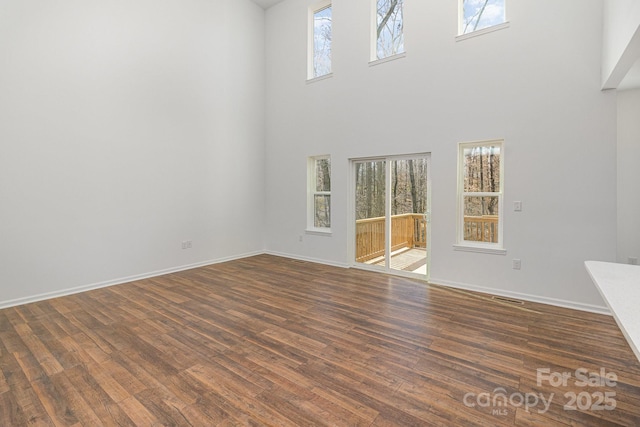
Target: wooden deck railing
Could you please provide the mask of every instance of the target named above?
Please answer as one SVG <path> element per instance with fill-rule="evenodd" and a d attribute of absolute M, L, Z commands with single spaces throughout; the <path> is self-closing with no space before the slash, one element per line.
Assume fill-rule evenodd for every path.
<path fill-rule="evenodd" d="M 498 240 L 498 215 L 485 215 L 483 216 L 464 216 L 464 239 L 468 241 L 483 242 L 491 242 L 496 243 Z"/>
<path fill-rule="evenodd" d="M 391 216 L 391 222 L 392 235 L 391 250 L 394 251 L 403 248 L 426 248 L 427 236 L 427 224 L 424 214 L 404 214 Z M 385 251 L 385 217 L 356 220 L 356 262 L 365 262 L 384 255 Z M 498 215 L 487 215 L 483 216 L 464 216 L 464 232 L 465 240 L 483 242 L 497 242 L 498 236 Z"/>
<path fill-rule="evenodd" d="M 422 214 L 403 214 L 391 216 L 391 228 L 392 235 L 391 250 L 394 251 L 403 248 L 426 247 L 427 235 L 427 230 L 425 216 Z M 376 218 L 364 219 L 356 221 L 356 262 L 365 262 L 385 254 L 385 217 L 378 217 Z"/>

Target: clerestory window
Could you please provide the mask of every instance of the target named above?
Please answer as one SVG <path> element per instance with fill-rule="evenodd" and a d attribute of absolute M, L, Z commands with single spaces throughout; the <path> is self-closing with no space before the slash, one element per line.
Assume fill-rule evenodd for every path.
<path fill-rule="evenodd" d="M 330 75 L 332 71 L 332 7 L 331 3 L 327 1 L 323 1 L 310 9 L 309 30 L 309 54 L 308 79 L 312 79 Z"/>
<path fill-rule="evenodd" d="M 459 0 L 460 17 L 459 26 L 459 34 L 462 35 L 500 25 L 506 23 L 506 13 L 505 6 L 506 0 Z"/>
<path fill-rule="evenodd" d="M 373 27 L 375 44 L 375 48 L 372 56 L 372 60 L 379 60 L 403 53 L 405 52 L 404 41 L 404 25 L 403 6 L 404 0 L 375 0 L 375 5 L 376 15 Z"/>

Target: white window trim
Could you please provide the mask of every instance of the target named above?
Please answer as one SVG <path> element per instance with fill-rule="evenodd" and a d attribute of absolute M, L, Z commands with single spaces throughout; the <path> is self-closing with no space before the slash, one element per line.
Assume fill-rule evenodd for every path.
<path fill-rule="evenodd" d="M 388 62 L 405 57 L 407 52 L 406 45 L 406 40 L 404 40 L 404 51 L 382 58 L 377 58 L 377 0 L 371 0 L 370 28 L 370 57 L 369 66 L 373 66 Z M 403 21 L 405 17 L 405 13 L 404 4 L 403 5 Z M 404 35 L 404 29 L 403 31 L 403 37 Z"/>
<path fill-rule="evenodd" d="M 377 57 L 377 0 L 370 0 L 370 6 L 371 4 L 370 13 L 370 64 L 379 61 Z"/>
<path fill-rule="evenodd" d="M 320 76 L 314 76 L 314 56 L 315 52 L 314 39 L 314 17 L 315 13 L 332 6 L 332 0 L 323 0 L 310 6 L 308 10 L 308 37 L 307 50 L 308 54 L 307 63 L 307 82 L 313 82 L 318 81 L 332 76 L 333 72 Z M 333 71 L 333 63 L 331 63 L 331 68 Z M 332 22 L 332 33 L 333 31 L 333 20 Z"/>
<path fill-rule="evenodd" d="M 456 42 L 458 42 L 484 35 L 493 32 L 508 28 L 510 27 L 510 22 L 506 20 L 506 22 L 479 30 L 465 34 L 459 35 L 455 37 Z"/>
<path fill-rule="evenodd" d="M 331 196 L 331 191 L 316 191 L 316 161 L 323 159 L 331 159 L 331 155 L 320 155 L 316 156 L 309 156 L 307 162 L 307 227 L 305 231 L 306 234 L 321 235 L 332 235 L 331 227 L 327 228 L 315 227 L 315 205 L 314 201 L 315 195 L 327 195 Z M 331 223 L 332 209 L 332 205 L 331 205 L 329 213 L 330 217 L 330 225 Z M 330 168 L 329 173 L 331 177 L 332 172 Z"/>
<path fill-rule="evenodd" d="M 494 139 L 488 140 L 458 143 L 457 169 L 458 173 L 457 198 L 457 234 L 456 243 L 453 250 L 504 255 L 508 252 L 504 247 L 504 235 L 503 231 L 504 219 L 504 173 L 505 145 L 503 139 Z M 500 145 L 500 192 L 476 192 L 468 193 L 464 192 L 464 179 L 463 175 L 464 171 L 464 149 L 472 147 L 491 145 Z M 464 240 L 464 197 L 468 195 L 498 197 L 498 243 L 468 241 Z"/>
<path fill-rule="evenodd" d="M 329 73 L 318 77 L 310 78 L 306 80 L 306 84 L 312 84 L 320 81 L 329 79 L 333 77 L 333 73 Z"/>
<path fill-rule="evenodd" d="M 508 11 L 507 6 L 508 0 L 504 0 L 505 20 L 504 22 L 496 25 L 484 28 L 464 34 L 463 33 L 463 23 L 464 17 L 463 4 L 463 0 L 458 0 L 458 34 L 456 37 L 456 41 L 460 41 L 475 37 L 496 31 L 504 29 L 509 27 L 508 15 L 507 14 Z"/>
<path fill-rule="evenodd" d="M 317 228 L 315 229 L 305 229 L 305 234 L 308 235 L 312 235 L 319 236 L 328 237 L 332 236 L 332 232 L 331 229 L 321 229 Z"/>
<path fill-rule="evenodd" d="M 406 57 L 406 52 L 404 52 L 393 55 L 380 59 L 376 59 L 369 62 L 369 66 L 371 67 L 382 64 L 384 63 L 393 61 Z"/>
<path fill-rule="evenodd" d="M 454 250 L 459 251 L 478 253 L 492 254 L 499 255 L 507 255 L 507 249 L 497 248 L 492 248 L 481 246 L 477 246 L 472 244 L 472 242 L 466 242 L 463 244 L 454 244 L 453 246 Z"/>

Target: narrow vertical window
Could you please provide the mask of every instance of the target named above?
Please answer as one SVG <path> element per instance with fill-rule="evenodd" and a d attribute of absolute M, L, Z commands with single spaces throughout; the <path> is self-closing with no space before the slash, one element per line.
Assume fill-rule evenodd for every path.
<path fill-rule="evenodd" d="M 308 229 L 315 230 L 328 231 L 331 226 L 331 162 L 329 156 L 315 156 L 308 159 L 308 182 L 309 186 L 308 197 Z"/>
<path fill-rule="evenodd" d="M 331 54 L 332 46 L 332 7 L 330 2 L 323 2 L 310 10 L 310 39 L 309 43 L 310 51 L 309 67 L 308 78 L 311 79 L 327 75 L 332 72 Z"/>
<path fill-rule="evenodd" d="M 503 240 L 502 232 L 503 184 L 503 141 L 484 141 L 476 143 L 462 143 L 459 147 L 459 197 L 458 203 L 459 209 L 458 244 L 461 245 L 501 249 Z"/>
<path fill-rule="evenodd" d="M 383 59 L 397 54 L 404 53 L 404 37 L 403 32 L 404 28 L 403 11 L 403 0 L 376 0 L 375 38 L 376 42 L 375 49 L 375 57 L 372 59 Z"/>
<path fill-rule="evenodd" d="M 460 0 L 460 33 L 461 35 L 502 24 L 506 22 L 505 4 L 506 0 Z"/>

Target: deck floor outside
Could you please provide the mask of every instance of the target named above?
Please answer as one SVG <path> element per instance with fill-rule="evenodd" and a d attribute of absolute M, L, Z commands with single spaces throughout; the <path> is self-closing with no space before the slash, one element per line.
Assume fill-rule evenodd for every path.
<path fill-rule="evenodd" d="M 427 253 L 425 248 L 403 248 L 403 249 L 393 252 L 390 259 L 390 268 L 393 270 L 400 270 L 422 274 L 426 274 Z M 381 266 L 385 266 L 384 255 L 366 263 Z"/>

